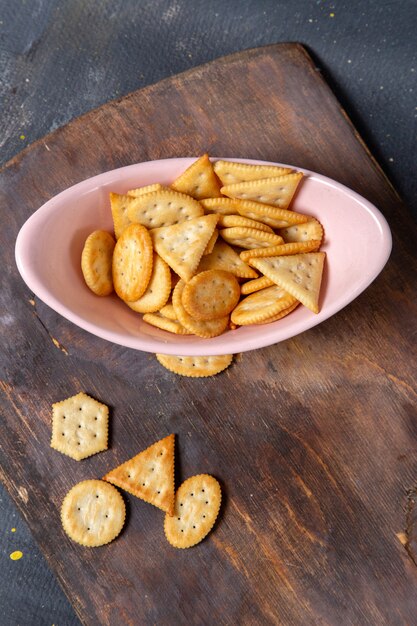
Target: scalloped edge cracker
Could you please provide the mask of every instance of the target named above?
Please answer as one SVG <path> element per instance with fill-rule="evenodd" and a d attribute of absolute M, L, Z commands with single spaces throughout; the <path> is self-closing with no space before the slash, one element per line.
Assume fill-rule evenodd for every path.
<path fill-rule="evenodd" d="M 275 284 L 274 285 L 255 292 L 242 299 L 232 313 L 231 317 L 231 321 L 239 326 L 259 323 L 279 313 L 290 306 L 295 303 L 296 298 L 280 287 Z"/>
<path fill-rule="evenodd" d="M 296 243 L 307 242 L 313 240 L 318 240 L 320 246 L 324 235 L 324 230 L 320 222 L 316 219 L 310 217 L 308 221 L 300 225 L 293 225 L 280 230 L 280 234 L 286 243 Z"/>
<path fill-rule="evenodd" d="M 131 189 L 127 191 L 127 195 L 128 195 L 132 197 L 139 197 L 145 194 L 150 193 L 155 191 L 159 191 L 164 189 L 167 190 L 170 188 L 166 187 L 159 183 L 154 183 L 145 186 L 133 189 Z"/>
<path fill-rule="evenodd" d="M 195 273 L 199 263 L 216 227 L 218 219 L 217 215 L 211 214 L 193 218 L 179 224 L 151 230 L 150 232 L 155 250 L 182 279 L 186 281 L 190 280 Z"/>
<path fill-rule="evenodd" d="M 305 253 L 318 250 L 321 244 L 321 240 L 307 240 L 309 241 L 292 242 L 264 248 L 245 250 L 240 253 L 240 257 L 247 262 L 252 258 L 267 257 L 293 255 L 301 253 Z"/>
<path fill-rule="evenodd" d="M 106 296 L 113 292 L 112 263 L 113 252 L 116 243 L 113 237 L 109 232 L 101 230 L 96 230 L 89 235 L 86 240 L 82 251 L 81 260 L 81 267 L 84 279 L 87 285 L 92 292 L 99 296 Z"/>
<path fill-rule="evenodd" d="M 132 200 L 131 196 L 125 194 L 121 194 L 110 192 L 109 197 L 112 217 L 115 237 L 117 240 L 126 228 L 132 223 L 128 216 L 128 208 Z"/>
<path fill-rule="evenodd" d="M 326 255 L 325 252 L 312 252 L 308 253 L 289 256 L 285 256 L 251 259 L 251 264 L 281 287 L 291 294 L 305 306 L 315 313 L 319 313 L 319 299 L 324 263 Z"/>
<path fill-rule="evenodd" d="M 138 300 L 125 303 L 133 310 L 140 313 L 152 313 L 160 310 L 165 305 L 169 298 L 171 290 L 171 271 L 168 265 L 158 254 L 154 252 L 153 257 L 153 264 L 151 277 L 145 292 Z"/>
<path fill-rule="evenodd" d="M 250 279 L 257 278 L 258 274 L 244 261 L 240 257 L 225 241 L 219 239 L 216 243 L 212 252 L 208 255 L 203 256 L 198 267 L 198 272 L 214 269 L 221 269 L 229 272 L 240 278 Z"/>
<path fill-rule="evenodd" d="M 206 537 L 213 527 L 219 514 L 222 497 L 220 484 L 214 477 L 206 474 L 200 474 L 189 478 L 180 485 L 175 496 L 175 508 L 173 517 L 166 516 L 164 522 L 164 531 L 167 541 L 174 547 L 181 549 L 189 548 L 199 543 Z"/>
<path fill-rule="evenodd" d="M 239 247 L 253 249 L 251 248 L 269 247 L 273 245 L 279 245 L 283 243 L 282 237 L 274 233 L 266 232 L 254 228 L 242 227 L 229 227 L 219 231 L 222 238 L 228 243 Z"/>
<path fill-rule="evenodd" d="M 98 547 L 111 542 L 119 535 L 125 523 L 126 507 L 122 496 L 115 487 L 103 481 L 94 479 L 82 481 L 73 486 L 66 495 L 61 506 L 61 523 L 66 534 L 75 542 L 86 547 Z"/>
<path fill-rule="evenodd" d="M 251 200 L 234 199 L 233 202 L 237 212 L 241 215 L 264 223 L 275 229 L 285 228 L 291 225 L 304 223 L 311 219 L 310 216 L 296 212 L 296 211 L 279 208 L 275 206 L 264 204 Z"/>
<path fill-rule="evenodd" d="M 151 237 L 147 229 L 143 226 L 139 224 L 130 224 L 123 232 L 117 241 L 113 253 L 112 270 L 114 289 L 119 297 L 123 300 L 130 302 L 138 300 L 145 292 L 149 283 L 152 274 L 153 256 L 153 249 Z"/>
<path fill-rule="evenodd" d="M 174 511 L 174 459 L 175 437 L 173 433 L 156 442 L 127 461 L 116 467 L 104 476 L 103 480 L 119 487 L 137 497 L 165 511 L 168 515 L 172 515 Z"/>
<path fill-rule="evenodd" d="M 172 372 L 181 376 L 197 378 L 214 376 L 226 369 L 232 363 L 233 355 L 201 356 L 177 356 L 173 355 L 155 354 L 156 358 L 161 365 Z"/>
<path fill-rule="evenodd" d="M 50 447 L 78 461 L 108 449 L 108 433 L 109 411 L 108 406 L 81 392 L 52 405 L 52 429 Z"/>
<path fill-rule="evenodd" d="M 213 165 L 214 170 L 224 186 L 230 184 L 280 176 L 288 174 L 293 171 L 291 168 L 271 165 L 250 164 L 231 161 L 217 160 Z"/>
<path fill-rule="evenodd" d="M 298 186 L 303 177 L 303 172 L 297 172 L 292 174 L 240 183 L 235 183 L 221 187 L 221 192 L 225 195 L 229 197 L 252 200 L 281 208 L 286 210 L 290 204 Z"/>
<path fill-rule="evenodd" d="M 147 313 L 143 314 L 143 321 L 148 324 L 155 327 L 173 334 L 183 335 L 187 335 L 192 334 L 187 328 L 185 328 L 177 318 L 173 319 L 170 318 L 159 312 Z"/>
<path fill-rule="evenodd" d="M 196 199 L 210 198 L 220 196 L 220 183 L 214 171 L 213 166 L 207 153 L 195 161 L 171 184 L 171 188 L 175 190 L 189 195 Z"/>
<path fill-rule="evenodd" d="M 176 224 L 205 214 L 203 208 L 198 201 L 187 195 L 164 187 L 163 189 L 149 193 L 144 194 L 134 198 L 131 197 L 129 206 L 127 210 L 128 217 L 132 223 L 139 223 L 150 229 L 159 228 Z"/>
<path fill-rule="evenodd" d="M 180 280 L 173 291 L 172 298 L 174 309 L 180 324 L 190 332 L 202 338 L 211 338 L 220 335 L 226 330 L 229 320 L 229 316 L 214 320 L 204 321 L 196 320 L 195 318 L 188 314 L 182 302 L 182 294 L 186 283 L 184 281 Z"/>

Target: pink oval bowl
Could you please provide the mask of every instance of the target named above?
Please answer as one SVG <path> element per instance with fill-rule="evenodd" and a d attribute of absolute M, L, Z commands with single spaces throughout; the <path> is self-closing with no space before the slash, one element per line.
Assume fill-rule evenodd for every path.
<path fill-rule="evenodd" d="M 129 189 L 157 182 L 168 185 L 196 159 L 189 158 L 175 158 L 135 164 L 104 173 L 77 184 L 54 197 L 35 212 L 25 223 L 18 234 L 15 251 L 17 266 L 22 277 L 32 292 L 58 313 L 85 330 L 106 340 L 131 348 L 149 352 L 182 355 L 210 355 L 234 353 L 256 349 L 283 341 L 319 324 L 343 308 L 367 288 L 382 270 L 389 257 L 392 245 L 391 234 L 385 219 L 376 207 L 348 188 L 324 176 L 297 167 L 306 174 L 292 205 L 293 210 L 316 217 L 324 226 L 325 240 L 321 249 L 327 253 L 320 299 L 320 312 L 316 315 L 302 305 L 287 317 L 271 324 L 241 327 L 211 339 L 173 335 L 144 323 L 141 315 L 135 313 L 114 295 L 102 298 L 94 295 L 85 285 L 80 266 L 81 253 L 86 237 L 96 229 L 113 230 L 108 195 L 110 191 L 124 193 Z M 228 159 L 248 163 L 262 164 L 266 162 L 240 159 Z"/>

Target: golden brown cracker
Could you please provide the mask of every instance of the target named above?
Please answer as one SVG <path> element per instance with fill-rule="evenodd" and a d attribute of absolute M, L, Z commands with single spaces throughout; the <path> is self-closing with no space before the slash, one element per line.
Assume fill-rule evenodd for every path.
<path fill-rule="evenodd" d="M 205 154 L 195 161 L 171 184 L 171 188 L 177 191 L 187 194 L 197 199 L 210 198 L 220 196 L 220 184 L 208 155 L 209 154 Z"/>
<path fill-rule="evenodd" d="M 170 188 L 164 186 L 159 183 L 153 183 L 155 184 L 150 184 L 145 186 L 129 190 L 126 194 L 133 197 L 138 197 L 151 192 L 163 190 L 163 189 L 167 190 Z"/>
<path fill-rule="evenodd" d="M 127 211 L 132 200 L 131 196 L 124 194 L 110 193 L 109 195 L 114 231 L 116 239 L 120 237 L 125 228 L 131 224 Z"/>
<path fill-rule="evenodd" d="M 135 496 L 165 511 L 168 515 L 172 515 L 174 511 L 174 456 L 175 436 L 171 434 L 153 444 L 132 458 L 110 471 L 102 479 L 121 488 Z"/>
<path fill-rule="evenodd" d="M 275 283 L 266 276 L 262 276 L 260 277 L 246 282 L 241 285 L 241 295 L 248 295 L 255 292 L 270 286 L 273 286 Z"/>
<path fill-rule="evenodd" d="M 108 426 L 109 414 L 108 407 L 82 392 L 52 405 L 52 424 L 51 447 L 60 452 L 78 461 L 104 450 L 108 448 Z"/>
<path fill-rule="evenodd" d="M 160 228 L 166 226 L 174 225 L 189 219 L 203 215 L 204 211 L 202 207 L 198 201 L 189 196 L 170 189 L 164 189 L 145 194 L 135 198 L 130 198 L 130 203 L 127 211 L 130 221 L 134 223 L 139 223 L 150 229 Z"/>
<path fill-rule="evenodd" d="M 240 298 L 240 289 L 239 284 L 235 276 L 229 272 L 214 269 L 198 273 L 185 285 L 182 296 L 182 303 L 187 312 L 193 317 L 198 320 L 212 320 L 222 318 L 227 315 L 233 310 Z"/>
<path fill-rule="evenodd" d="M 279 320 L 285 317 L 301 304 L 297 301 L 287 308 L 272 316 L 262 321 L 255 323 L 258 325 L 268 324 Z"/>
<path fill-rule="evenodd" d="M 218 228 L 241 227 L 255 228 L 262 231 L 272 233 L 274 232 L 272 228 L 266 224 L 259 221 L 255 220 L 239 215 L 221 215 L 218 224 Z"/>
<path fill-rule="evenodd" d="M 181 335 L 187 335 L 192 333 L 180 323 L 178 319 L 171 319 L 158 312 L 153 313 L 147 313 L 143 315 L 143 321 L 153 326 L 171 333 Z"/>
<path fill-rule="evenodd" d="M 239 247 L 252 249 L 253 248 L 267 247 L 283 243 L 283 238 L 274 233 L 264 232 L 255 228 L 239 227 L 231 227 L 220 230 L 220 236 L 228 243 Z"/>
<path fill-rule="evenodd" d="M 320 247 L 321 241 L 319 240 L 309 240 L 309 241 L 286 243 L 264 248 L 245 250 L 240 253 L 240 257 L 247 263 L 252 258 L 264 257 L 283 256 L 309 252 L 311 251 L 315 251 Z"/>
<path fill-rule="evenodd" d="M 111 485 L 100 480 L 85 480 L 75 485 L 65 496 L 61 509 L 61 519 L 64 531 L 74 541 L 86 547 L 96 547 L 109 543 L 118 536 L 122 529 L 125 521 L 125 503 L 120 493 Z"/>
<path fill-rule="evenodd" d="M 302 172 L 298 172 L 272 178 L 268 178 L 246 182 L 229 184 L 221 188 L 221 193 L 229 197 L 245 199 L 267 204 L 275 206 L 282 209 L 287 209 L 290 205 L 297 188 L 303 177 Z"/>
<path fill-rule="evenodd" d="M 238 212 L 236 206 L 239 201 L 231 198 L 223 197 L 217 198 L 210 198 L 199 200 L 206 214 L 209 213 L 215 213 L 221 215 L 236 215 Z"/>
<path fill-rule="evenodd" d="M 224 186 L 234 183 L 245 182 L 255 180 L 280 176 L 291 173 L 292 169 L 285 167 L 270 165 L 260 165 L 235 162 L 231 161 L 218 160 L 213 164 L 214 170 Z"/>
<path fill-rule="evenodd" d="M 257 274 L 247 263 L 242 260 L 232 247 L 224 241 L 220 239 L 215 244 L 213 250 L 209 255 L 203 256 L 198 267 L 198 272 L 200 272 L 212 269 L 219 269 L 227 271 L 239 278 L 256 278 Z"/>
<path fill-rule="evenodd" d="M 233 359 L 233 355 L 201 356 L 176 356 L 172 355 L 156 354 L 157 361 L 167 369 L 176 374 L 188 377 L 207 377 L 215 375 L 227 368 L 231 363 Z"/>
<path fill-rule="evenodd" d="M 151 277 L 145 292 L 139 299 L 133 302 L 127 302 L 128 306 L 135 311 L 141 313 L 152 313 L 159 310 L 165 305 L 169 298 L 171 290 L 171 272 L 167 263 L 156 253 L 153 254 L 153 265 Z"/>
<path fill-rule="evenodd" d="M 313 240 L 322 242 L 324 234 L 323 226 L 321 225 L 319 221 L 314 218 L 310 218 L 309 220 L 301 225 L 293 225 L 280 230 L 280 234 L 286 243 L 297 242 L 307 242 Z"/>
<path fill-rule="evenodd" d="M 198 320 L 188 314 L 182 302 L 182 294 L 185 286 L 185 282 L 180 280 L 177 284 L 173 292 L 172 299 L 174 309 L 178 319 L 182 326 L 192 333 L 202 338 L 211 338 L 220 335 L 226 330 L 229 319 L 228 315 L 220 319 L 205 321 Z"/>
<path fill-rule="evenodd" d="M 284 228 L 294 224 L 298 224 L 306 222 L 311 218 L 307 215 L 302 214 L 291 210 L 284 209 L 250 200 L 234 199 L 234 209 L 241 215 L 264 223 L 275 229 Z"/>
<path fill-rule="evenodd" d="M 305 306 L 315 313 L 319 313 L 319 301 L 320 289 L 325 258 L 325 252 L 310 252 L 310 253 L 286 256 L 251 259 L 251 264 L 281 287 L 291 294 Z"/>
<path fill-rule="evenodd" d="M 219 513 L 221 502 L 221 486 L 215 478 L 205 473 L 191 477 L 182 483 L 175 494 L 175 503 L 174 516 L 165 516 L 164 529 L 166 537 L 170 544 L 177 548 L 189 548 L 201 542 L 207 535 L 213 527 Z"/>
<path fill-rule="evenodd" d="M 203 257 L 211 253 L 218 238 L 219 234 L 218 230 L 216 229 L 215 229 L 209 241 L 208 242 L 206 247 L 203 253 Z"/>
<path fill-rule="evenodd" d="M 280 312 L 295 303 L 296 298 L 291 295 L 281 288 L 275 285 L 253 293 L 241 300 L 231 315 L 232 322 L 238 325 L 245 325 L 258 323 Z"/>
<path fill-rule="evenodd" d="M 97 295 L 102 296 L 106 296 L 113 292 L 112 263 L 113 252 L 115 245 L 115 241 L 111 234 L 105 231 L 97 230 L 90 234 L 86 240 L 83 249 L 81 259 L 81 267 L 84 279 L 90 290 Z"/>
<path fill-rule="evenodd" d="M 128 302 L 133 302 L 139 299 L 145 292 L 152 274 L 153 260 L 153 250 L 152 241 L 148 231 L 145 227 L 139 224 L 130 224 L 123 232 L 119 238 L 114 249 L 113 258 L 113 277 L 114 289 L 119 297 Z"/>
<path fill-rule="evenodd" d="M 150 232 L 155 250 L 182 279 L 186 281 L 190 280 L 195 273 L 205 249 L 217 225 L 218 216 L 213 214 L 190 219 L 179 224 L 162 228 L 155 229 Z"/>

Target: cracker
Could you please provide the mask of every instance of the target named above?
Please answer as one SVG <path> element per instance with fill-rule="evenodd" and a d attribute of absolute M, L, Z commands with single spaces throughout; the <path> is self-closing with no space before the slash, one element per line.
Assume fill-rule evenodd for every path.
<path fill-rule="evenodd" d="M 117 240 L 128 225 L 129 226 L 131 222 L 128 216 L 127 211 L 132 198 L 130 196 L 114 193 L 110 193 L 109 196 L 115 236 Z"/>
<path fill-rule="evenodd" d="M 319 221 L 314 218 L 310 218 L 309 220 L 301 225 L 295 225 L 282 229 L 280 233 L 286 243 L 297 242 L 305 242 L 313 240 L 317 240 L 321 243 L 323 238 L 324 232 L 323 228 Z"/>
<path fill-rule="evenodd" d="M 95 547 L 109 543 L 117 537 L 124 526 L 126 510 L 124 501 L 120 493 L 111 485 L 100 480 L 86 480 L 75 485 L 65 496 L 61 509 L 61 521 L 65 532 L 72 540 L 84 546 Z"/>
<path fill-rule="evenodd" d="M 276 321 L 285 317 L 301 304 L 298 301 L 293 304 L 287 308 L 277 314 L 274 315 L 262 321 L 256 323 L 256 325 L 268 324 Z"/>
<path fill-rule="evenodd" d="M 189 548 L 201 542 L 207 535 L 213 527 L 219 513 L 221 502 L 221 486 L 215 478 L 205 473 L 191 477 L 182 483 L 175 494 L 175 505 L 174 516 L 165 516 L 164 529 L 165 535 L 169 543 L 177 548 Z"/>
<path fill-rule="evenodd" d="M 211 338 L 222 334 L 226 329 L 228 325 L 229 317 L 228 315 L 222 318 L 215 320 L 205 321 L 197 320 L 189 314 L 184 307 L 182 301 L 182 295 L 185 285 L 184 281 L 180 280 L 173 291 L 172 300 L 175 312 L 179 321 L 187 330 L 196 335 L 203 338 Z"/>
<path fill-rule="evenodd" d="M 216 229 L 215 229 L 203 253 L 203 256 L 210 254 L 213 250 L 215 244 L 218 238 L 219 234 L 218 230 Z"/>
<path fill-rule="evenodd" d="M 208 215 L 194 218 L 193 218 L 179 224 L 162 228 L 155 229 L 150 232 L 155 250 L 182 279 L 186 281 L 190 280 L 195 273 L 205 249 L 216 227 L 218 219 L 218 215 Z"/>
<path fill-rule="evenodd" d="M 318 305 L 325 256 L 325 252 L 312 252 L 310 253 L 286 256 L 251 259 L 250 263 L 277 284 L 291 294 L 305 306 L 315 313 L 319 313 L 319 303 Z"/>
<path fill-rule="evenodd" d="M 187 194 L 197 199 L 208 198 L 220 196 L 220 184 L 208 155 L 204 154 L 189 167 L 171 184 L 171 188 L 177 191 Z"/>
<path fill-rule="evenodd" d="M 99 296 L 106 296 L 113 292 L 112 263 L 113 252 L 115 245 L 115 241 L 111 234 L 105 231 L 98 230 L 89 235 L 84 245 L 81 258 L 81 267 L 84 279 L 89 289 Z"/>
<path fill-rule="evenodd" d="M 174 511 L 174 455 L 175 437 L 173 433 L 151 445 L 132 458 L 107 473 L 102 479 L 111 483 L 139 498 L 165 511 L 168 515 L 172 515 Z"/>
<path fill-rule="evenodd" d="M 198 267 L 198 272 L 214 269 L 221 269 L 229 272 L 240 278 L 256 278 L 257 274 L 247 263 L 243 261 L 235 251 L 224 241 L 220 239 L 216 242 L 212 252 L 209 255 L 203 256 Z"/>
<path fill-rule="evenodd" d="M 258 323 L 277 314 L 295 303 L 296 299 L 279 286 L 275 285 L 251 294 L 239 302 L 239 303 L 232 313 L 231 317 L 231 321 L 238 325 L 245 325 Z"/>
<path fill-rule="evenodd" d="M 199 200 L 204 209 L 205 213 L 214 213 L 222 215 L 236 215 L 238 211 L 237 210 L 236 206 L 239 201 L 231 198 L 221 197 L 217 198 L 210 198 Z"/>
<path fill-rule="evenodd" d="M 264 232 L 254 228 L 240 227 L 232 227 L 220 230 L 220 235 L 224 240 L 230 244 L 244 248 L 253 248 L 268 247 L 274 245 L 278 245 L 283 243 L 283 238 L 274 233 Z"/>
<path fill-rule="evenodd" d="M 130 222 L 139 223 L 151 229 L 177 224 L 186 220 L 203 215 L 204 211 L 202 207 L 198 201 L 187 195 L 168 189 L 164 189 L 157 191 L 145 194 L 135 198 L 130 198 L 130 202 L 127 212 Z"/>
<path fill-rule="evenodd" d="M 250 258 L 266 257 L 290 255 L 315 251 L 320 247 L 321 241 L 319 240 L 310 240 L 308 241 L 303 241 L 290 243 L 286 243 L 274 246 L 263 248 L 241 251 L 240 256 L 245 262 L 249 262 Z"/>
<path fill-rule="evenodd" d="M 308 221 L 312 217 L 290 210 L 284 209 L 254 201 L 248 200 L 240 200 L 234 199 L 234 206 L 237 212 L 241 215 L 264 223 L 275 229 L 284 228 L 294 224 L 300 224 Z"/>
<path fill-rule="evenodd" d="M 221 188 L 221 193 L 229 197 L 252 200 L 285 209 L 289 207 L 296 190 L 303 176 L 301 172 L 270 178 L 255 180 L 227 185 Z"/>
<path fill-rule="evenodd" d="M 143 315 L 143 321 L 153 326 L 171 333 L 181 335 L 186 335 L 191 334 L 189 330 L 184 327 L 176 318 L 173 320 L 163 315 L 159 311 L 154 313 L 147 313 Z"/>
<path fill-rule="evenodd" d="M 133 197 L 138 197 L 143 195 L 147 193 L 150 193 L 156 191 L 163 190 L 163 189 L 167 190 L 170 188 L 164 186 L 159 183 L 153 183 L 155 184 L 150 184 L 145 186 L 129 190 L 126 194 Z"/>
<path fill-rule="evenodd" d="M 222 318 L 228 315 L 236 306 L 240 298 L 240 289 L 239 284 L 235 276 L 229 272 L 214 269 L 199 273 L 190 280 L 185 286 L 182 295 L 182 303 L 187 312 L 193 317 L 198 320 L 212 320 Z"/>
<path fill-rule="evenodd" d="M 106 450 L 108 446 L 108 426 L 109 414 L 108 407 L 82 392 L 52 405 L 52 426 L 51 447 L 60 452 L 78 461 L 97 453 Z"/>
<path fill-rule="evenodd" d="M 292 170 L 291 168 L 269 165 L 258 165 L 218 160 L 213 164 L 214 170 L 224 186 L 229 184 L 274 177 L 289 174 Z"/>
<path fill-rule="evenodd" d="M 168 265 L 158 254 L 154 253 L 153 258 L 153 265 L 151 277 L 145 292 L 139 299 L 133 302 L 127 302 L 128 306 L 135 311 L 141 313 L 151 313 L 159 310 L 165 305 L 169 298 L 171 290 L 171 271 Z"/>
<path fill-rule="evenodd" d="M 113 277 L 114 289 L 119 297 L 128 302 L 132 302 L 138 300 L 145 292 L 152 274 L 153 256 L 153 250 L 152 241 L 150 235 L 145 227 L 139 224 L 130 224 L 123 232 L 119 238 L 114 249 L 113 258 Z"/>
<path fill-rule="evenodd" d="M 233 359 L 233 355 L 201 356 L 176 356 L 172 355 L 156 354 L 157 361 L 167 369 L 176 374 L 188 377 L 207 377 L 215 375 L 227 368 L 231 363 Z"/>
<path fill-rule="evenodd" d="M 177 316 L 176 316 L 174 308 L 172 304 L 172 302 L 169 302 L 159 310 L 160 315 L 171 320 L 177 320 Z"/>
<path fill-rule="evenodd" d="M 241 285 L 241 295 L 248 295 L 255 292 L 275 284 L 272 280 L 265 276 L 260 277 L 246 282 Z"/>
<path fill-rule="evenodd" d="M 219 228 L 238 227 L 242 227 L 255 228 L 262 231 L 267 232 L 273 233 L 273 229 L 269 226 L 259 221 L 255 220 L 239 215 L 221 215 L 219 219 L 218 226 Z"/>

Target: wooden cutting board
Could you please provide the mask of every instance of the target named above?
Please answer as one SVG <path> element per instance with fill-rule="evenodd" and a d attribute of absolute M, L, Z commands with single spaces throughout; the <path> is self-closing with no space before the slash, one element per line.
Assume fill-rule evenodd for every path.
<path fill-rule="evenodd" d="M 238 53 L 160 82 L 82 116 L 21 152 L 1 172 L 2 213 L 1 242 L 2 397 L 1 476 L 82 621 L 86 624 L 357 624 L 412 624 L 417 617 L 417 559 L 414 506 L 417 471 L 415 361 L 415 240 L 408 213 L 301 45 L 281 44 Z M 164 370 L 153 356 L 107 343 L 74 326 L 33 297 L 20 278 L 14 263 L 14 242 L 20 226 L 45 201 L 72 184 L 109 169 L 141 161 L 178 156 L 197 156 L 207 150 L 211 156 L 232 156 L 286 162 L 330 176 L 357 191 L 379 207 L 390 223 L 395 243 L 391 259 L 379 278 L 353 303 L 321 325 L 279 345 L 241 355 L 225 373 L 211 379 L 186 379 Z M 189 550 L 175 550 L 164 539 L 162 512 L 127 494 L 128 522 L 119 539 L 100 549 L 85 549 L 71 542 L 62 531 L 59 512 L 64 493 L 79 480 L 97 477 L 172 431 L 177 437 L 177 483 L 196 473 L 214 474 L 222 484 L 225 499 L 215 529 L 202 544 Z M 111 449 L 78 463 L 50 449 L 51 404 L 83 390 L 111 407 Z"/>

